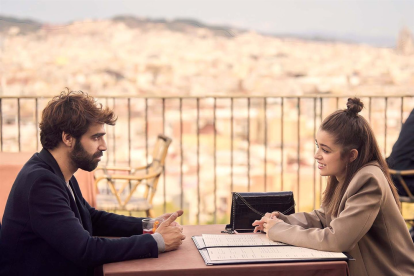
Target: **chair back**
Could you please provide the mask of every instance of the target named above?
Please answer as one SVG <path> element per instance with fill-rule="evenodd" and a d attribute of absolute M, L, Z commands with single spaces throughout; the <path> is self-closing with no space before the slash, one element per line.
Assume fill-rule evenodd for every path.
<path fill-rule="evenodd" d="M 390 174 L 396 176 L 398 180 L 399 180 L 401 185 L 407 194 L 407 196 L 400 196 L 400 202 L 403 202 L 414 203 L 414 197 L 408 186 L 404 180 L 402 176 L 414 176 L 414 170 L 401 170 L 389 169 Z"/>
<path fill-rule="evenodd" d="M 172 139 L 164 135 L 158 135 L 156 143 L 153 150 L 152 158 L 152 162 L 149 167 L 148 171 L 150 174 L 153 173 L 159 172 L 158 176 L 152 180 L 152 184 L 146 192 L 144 196 L 152 206 L 152 201 L 154 196 L 157 189 L 158 182 L 160 177 L 164 171 L 165 160 L 167 155 L 168 149 L 172 141 Z"/>
<path fill-rule="evenodd" d="M 408 204 L 414 203 L 414 197 L 408 186 L 404 180 L 402 176 L 414 176 L 414 170 L 399 170 L 389 169 L 390 174 L 397 177 L 401 184 L 407 194 L 407 196 L 399 196 L 399 199 L 401 203 L 410 203 Z M 405 219 L 406 222 L 410 224 L 414 227 L 414 219 Z"/>
<path fill-rule="evenodd" d="M 158 182 L 160 177 L 164 171 L 165 160 L 167 155 L 168 149 L 172 141 L 170 138 L 163 135 L 158 135 L 153 151 L 151 164 L 135 168 L 125 167 L 107 167 L 105 166 L 97 168 L 97 170 L 102 170 L 105 174 L 96 177 L 95 186 L 97 189 L 99 181 L 105 181 L 109 186 L 111 194 L 98 193 L 97 197 L 97 208 L 107 210 L 121 210 L 132 211 L 145 211 L 149 217 L 153 217 L 152 210 L 152 202 L 157 189 Z M 138 187 L 144 186 L 144 190 L 135 195 Z M 118 181 L 119 186 L 114 182 Z"/>

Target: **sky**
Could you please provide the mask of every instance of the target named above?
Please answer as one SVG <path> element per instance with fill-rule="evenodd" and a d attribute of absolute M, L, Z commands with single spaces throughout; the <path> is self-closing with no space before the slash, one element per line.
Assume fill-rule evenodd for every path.
<path fill-rule="evenodd" d="M 317 36 L 335 39 L 354 41 L 387 46 L 391 46 L 395 44 L 399 32 L 404 25 L 414 32 L 414 0 L 145 0 L 4 0 L 0 0 L 0 15 L 10 16 L 33 19 L 48 23 L 66 23 L 77 20 L 90 19 L 107 19 L 117 15 L 131 15 L 140 17 L 172 19 L 183 18 L 195 19 L 207 24 L 229 25 L 269 34 L 290 35 L 295 35 L 311 37 Z"/>

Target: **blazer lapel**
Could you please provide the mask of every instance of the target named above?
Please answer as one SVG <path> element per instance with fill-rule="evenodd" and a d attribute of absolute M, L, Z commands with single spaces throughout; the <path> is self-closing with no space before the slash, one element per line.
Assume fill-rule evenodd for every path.
<path fill-rule="evenodd" d="M 71 182 L 72 181 L 69 181 L 69 185 L 71 185 L 72 190 L 74 194 L 76 201 L 73 198 L 72 194 L 66 184 L 63 174 L 60 169 L 60 168 L 56 161 L 49 151 L 45 149 L 42 149 L 39 153 L 39 157 L 47 164 L 49 165 L 55 175 L 56 174 L 60 178 L 63 185 L 64 185 L 68 195 L 70 199 L 70 206 L 74 213 L 75 213 L 75 217 L 77 217 L 82 225 L 83 225 L 81 215 L 79 210 L 78 204 L 80 204 L 80 200 Z"/>

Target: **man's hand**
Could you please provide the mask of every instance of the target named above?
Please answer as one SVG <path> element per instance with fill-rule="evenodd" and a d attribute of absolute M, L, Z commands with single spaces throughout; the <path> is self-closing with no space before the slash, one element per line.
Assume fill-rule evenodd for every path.
<path fill-rule="evenodd" d="M 167 213 L 165 214 L 164 214 L 154 219 L 158 220 L 156 219 L 163 221 L 168 219 L 173 213 Z M 180 228 L 181 232 L 183 231 L 183 228 L 178 222 L 174 221 L 171 224 L 171 226 L 175 226 L 179 228 Z M 183 210 L 179 210 L 175 212 L 179 215 L 177 216 L 179 217 L 183 214 Z"/>
<path fill-rule="evenodd" d="M 176 218 L 183 213 L 180 209 L 180 214 L 177 212 L 171 214 L 167 219 L 163 221 L 157 229 L 156 232 L 162 235 L 165 245 L 165 252 L 175 250 L 181 245 L 183 240 L 185 239 L 185 235 L 182 234 L 182 228 L 181 226 L 177 227 L 177 226 L 172 224 L 174 223 Z M 162 215 L 160 218 L 163 217 Z"/>

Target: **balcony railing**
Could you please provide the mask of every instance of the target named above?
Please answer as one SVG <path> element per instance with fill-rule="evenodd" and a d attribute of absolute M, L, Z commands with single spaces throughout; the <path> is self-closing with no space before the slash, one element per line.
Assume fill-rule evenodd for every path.
<path fill-rule="evenodd" d="M 326 184 L 318 174 L 313 156 L 315 151 L 314 136 L 323 118 L 335 110 L 344 108 L 348 97 L 332 95 L 308 95 L 304 96 L 282 96 L 276 97 L 254 96 L 168 97 L 98 97 L 97 101 L 113 109 L 118 116 L 117 126 L 107 128 L 107 139 L 108 149 L 101 162 L 108 165 L 127 166 L 139 166 L 150 161 L 150 151 L 158 133 L 164 133 L 173 139 L 166 162 L 166 171 L 154 200 L 159 212 L 168 212 L 180 208 L 186 211 L 185 223 L 195 224 L 228 222 L 232 191 L 274 191 L 293 190 L 297 204 L 296 211 L 308 211 L 319 206 L 322 193 Z M 0 151 L 19 152 L 34 152 L 41 149 L 38 126 L 43 108 L 51 98 L 45 97 L 5 97 L 0 97 Z M 414 95 L 359 96 L 366 106 L 361 113 L 371 123 L 384 156 L 388 156 L 398 136 L 401 125 L 414 107 Z"/>

